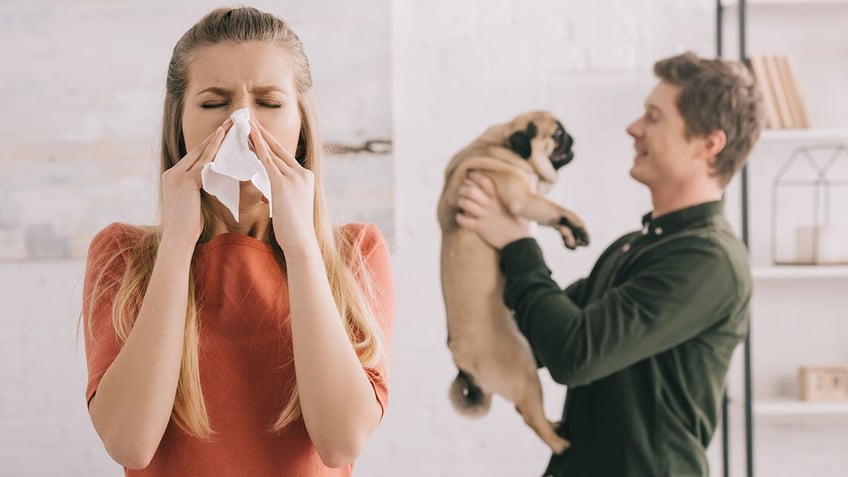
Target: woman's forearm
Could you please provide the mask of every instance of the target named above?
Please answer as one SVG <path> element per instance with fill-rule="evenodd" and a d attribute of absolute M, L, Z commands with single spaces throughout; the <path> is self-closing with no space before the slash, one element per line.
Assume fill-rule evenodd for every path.
<path fill-rule="evenodd" d="M 160 245 L 148 287 L 133 327 L 121 350 L 104 375 L 90 404 L 91 419 L 109 454 L 121 465 L 131 468 L 142 468 L 147 466 L 159 445 L 172 412 L 181 367 L 191 258 L 193 250 L 184 246 L 172 247 L 163 241 Z"/>
<path fill-rule="evenodd" d="M 381 417 L 381 409 L 372 386 L 350 342 L 334 301 L 318 244 L 287 254 L 288 276 L 294 356 L 297 385 L 304 420 L 309 435 L 325 464 L 331 467 L 339 467 L 353 462 L 363 449 L 368 438 L 377 426 Z"/>

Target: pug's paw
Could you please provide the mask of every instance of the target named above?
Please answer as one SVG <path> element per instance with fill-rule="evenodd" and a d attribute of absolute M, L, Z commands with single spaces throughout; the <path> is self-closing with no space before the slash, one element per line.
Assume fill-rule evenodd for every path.
<path fill-rule="evenodd" d="M 587 246 L 589 243 L 589 235 L 583 224 L 565 216 L 561 216 L 555 228 L 558 230 L 562 237 L 564 245 L 568 248 L 572 250 L 576 249 L 579 246 Z"/>

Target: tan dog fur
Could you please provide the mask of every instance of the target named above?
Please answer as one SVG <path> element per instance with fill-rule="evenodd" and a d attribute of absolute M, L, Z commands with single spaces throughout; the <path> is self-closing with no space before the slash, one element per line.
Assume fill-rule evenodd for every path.
<path fill-rule="evenodd" d="M 583 224 L 577 215 L 541 196 L 538 191 L 547 191 L 557 179 L 557 172 L 551 161 L 551 155 L 557 145 L 552 136 L 560 123 L 549 113 L 541 111 L 523 114 L 508 123 L 492 127 L 453 157 L 445 171 L 445 184 L 438 206 L 438 218 L 442 233 L 441 262 L 441 278 L 448 325 L 448 346 L 460 373 L 451 388 L 451 399 L 458 411 L 468 415 L 482 415 L 488 411 L 492 392 L 512 401 L 525 421 L 556 454 L 567 449 L 568 442 L 556 434 L 553 424 L 545 418 L 542 402 L 542 391 L 535 360 L 527 342 L 518 329 L 502 298 L 504 280 L 498 266 L 499 254 L 474 233 L 460 228 L 456 222 L 458 189 L 470 169 L 477 170 L 492 179 L 500 199 L 513 214 L 555 228 L 560 232 L 567 247 L 572 248 L 589 243 Z M 508 140 L 513 132 L 526 130 L 532 120 L 538 132 L 531 140 L 531 156 L 525 160 L 510 148 Z"/>

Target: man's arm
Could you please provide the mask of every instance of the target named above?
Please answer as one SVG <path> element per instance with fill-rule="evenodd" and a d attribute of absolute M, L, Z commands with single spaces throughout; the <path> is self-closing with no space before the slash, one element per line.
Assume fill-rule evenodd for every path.
<path fill-rule="evenodd" d="M 581 307 L 583 302 L 585 299 L 585 295 L 584 297 L 586 282 L 586 278 L 580 278 L 572 283 L 566 288 L 563 291 L 570 301 L 571 301 Z"/>
<path fill-rule="evenodd" d="M 554 380 L 567 386 L 584 384 L 616 372 L 643 359 L 673 347 L 703 332 L 728 313 L 740 294 L 729 262 L 721 250 L 707 240 L 687 237 L 663 246 L 662 253 L 644 257 L 638 269 L 627 280 L 603 294 L 599 300 L 579 306 L 553 281 L 535 239 L 523 239 L 509 244 L 502 250 L 501 267 L 506 278 L 504 297 L 506 305 L 515 311 L 515 318 L 519 328 L 529 342 L 540 364 L 548 368 Z"/>

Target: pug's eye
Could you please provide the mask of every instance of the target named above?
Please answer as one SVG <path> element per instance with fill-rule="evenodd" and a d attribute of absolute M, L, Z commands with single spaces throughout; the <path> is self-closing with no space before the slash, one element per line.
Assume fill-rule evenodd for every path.
<path fill-rule="evenodd" d="M 564 130 L 559 128 L 555 130 L 553 137 L 558 139 L 562 138 L 564 134 Z"/>

